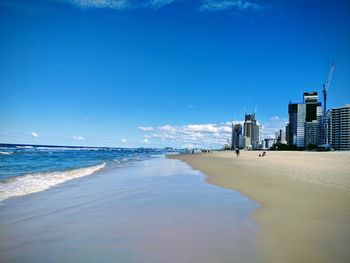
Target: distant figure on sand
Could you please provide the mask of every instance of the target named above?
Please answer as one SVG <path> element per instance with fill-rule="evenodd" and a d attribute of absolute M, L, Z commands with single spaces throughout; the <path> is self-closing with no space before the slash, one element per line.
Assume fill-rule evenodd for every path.
<path fill-rule="evenodd" d="M 238 158 L 240 153 L 239 149 L 237 148 L 235 152 L 236 152 L 236 157 Z"/>
<path fill-rule="evenodd" d="M 266 156 L 266 152 L 265 151 L 261 154 L 259 154 L 259 157 L 263 157 Z"/>

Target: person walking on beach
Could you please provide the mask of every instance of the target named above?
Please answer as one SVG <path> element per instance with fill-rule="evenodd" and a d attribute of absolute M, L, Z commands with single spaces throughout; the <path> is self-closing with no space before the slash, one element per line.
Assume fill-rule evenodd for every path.
<path fill-rule="evenodd" d="M 239 149 L 237 148 L 235 152 L 236 152 L 236 157 L 238 158 L 239 157 L 239 153 L 240 153 Z"/>

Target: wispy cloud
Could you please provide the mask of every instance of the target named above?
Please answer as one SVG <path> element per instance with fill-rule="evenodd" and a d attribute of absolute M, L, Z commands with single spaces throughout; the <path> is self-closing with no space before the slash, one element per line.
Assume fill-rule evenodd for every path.
<path fill-rule="evenodd" d="M 150 131 L 154 130 L 154 128 L 150 126 L 145 127 L 141 126 L 137 128 L 143 131 Z"/>
<path fill-rule="evenodd" d="M 234 9 L 238 9 L 242 11 L 247 10 L 258 10 L 263 8 L 263 6 L 253 2 L 245 0 L 203 0 L 202 3 L 199 8 L 200 11 L 222 11 Z"/>
<path fill-rule="evenodd" d="M 159 9 L 176 1 L 178 0 L 137 0 L 139 1 L 131 0 L 56 0 L 54 1 L 65 2 L 81 8 L 105 8 L 119 10 L 129 9 L 142 8 L 148 8 Z"/>
<path fill-rule="evenodd" d="M 82 136 L 80 135 L 76 136 L 72 136 L 72 139 L 76 140 L 80 140 L 81 141 L 86 139 Z"/>
<path fill-rule="evenodd" d="M 120 10 L 124 9 L 141 8 L 150 8 L 159 9 L 164 7 L 175 2 L 179 2 L 182 0 L 141 0 L 137 1 L 133 0 L 55 0 L 57 1 L 66 2 L 79 7 L 84 8 L 106 8 Z M 263 6 L 253 2 L 246 0 L 200 0 L 198 9 L 201 11 L 220 11 L 227 10 L 235 8 L 241 10 L 257 10 L 263 8 Z"/>
<path fill-rule="evenodd" d="M 148 0 L 147 2 L 146 0 L 146 5 L 147 5 L 153 8 L 161 8 L 172 3 L 176 1 L 177 0 Z"/>
<path fill-rule="evenodd" d="M 32 137 L 36 137 L 35 138 L 39 137 L 39 134 L 38 133 L 33 131 L 33 132 L 30 133 Z"/>
<path fill-rule="evenodd" d="M 129 0 L 55 0 L 58 2 L 65 2 L 81 8 L 104 8 L 115 9 L 119 10 L 124 9 L 131 7 L 130 2 Z"/>

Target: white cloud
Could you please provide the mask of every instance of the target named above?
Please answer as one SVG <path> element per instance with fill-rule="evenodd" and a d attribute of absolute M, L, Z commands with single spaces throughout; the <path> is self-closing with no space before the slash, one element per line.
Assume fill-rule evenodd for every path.
<path fill-rule="evenodd" d="M 175 131 L 175 128 L 169 125 L 166 125 L 156 128 L 159 129 L 159 130 L 168 132 Z"/>
<path fill-rule="evenodd" d="M 199 8 L 200 11 L 220 11 L 229 10 L 235 8 L 236 8 L 242 11 L 245 10 L 257 10 L 263 8 L 261 5 L 245 0 L 203 0 L 202 3 Z"/>
<path fill-rule="evenodd" d="M 119 9 L 125 9 L 129 7 L 129 0 L 57 0 L 59 1 L 63 1 L 73 5 L 76 6 L 83 8 L 100 8 Z"/>
<path fill-rule="evenodd" d="M 128 141 L 124 138 L 120 141 L 122 141 L 122 143 L 126 143 Z"/>
<path fill-rule="evenodd" d="M 180 2 L 184 0 L 118 0 L 52 0 L 58 2 L 63 2 L 82 8 L 105 8 L 119 10 L 145 8 L 159 9 L 169 5 L 175 2 Z M 264 8 L 261 5 L 250 1 L 251 0 L 198 0 L 198 11 L 220 11 L 232 9 L 236 8 L 241 11 L 250 10 L 258 10 Z"/>
<path fill-rule="evenodd" d="M 30 133 L 32 137 L 36 137 L 35 138 L 39 137 L 39 134 L 33 131 L 33 132 Z"/>
<path fill-rule="evenodd" d="M 152 8 L 156 9 L 161 8 L 172 3 L 173 2 L 178 0 L 141 0 L 137 1 L 129 0 L 54 0 L 56 1 L 69 3 L 69 4 L 82 8 L 105 8 L 118 10 L 138 8 Z"/>
<path fill-rule="evenodd" d="M 149 140 L 146 138 L 144 138 L 143 142 L 145 143 L 149 143 Z"/>
<path fill-rule="evenodd" d="M 84 140 L 86 139 L 82 136 L 78 135 L 79 136 L 72 136 L 72 139 L 77 140 Z"/>
<path fill-rule="evenodd" d="M 227 139 L 231 137 L 231 123 L 235 124 L 239 123 L 243 125 L 243 121 L 232 121 L 232 122 L 228 122 L 216 124 L 212 123 L 204 124 L 171 125 L 162 125 L 164 126 L 150 127 L 153 129 L 144 130 L 146 133 L 144 138 L 152 138 L 158 140 L 163 144 L 165 143 L 173 145 L 177 147 L 186 147 L 189 145 L 200 148 L 220 147 L 227 142 Z M 280 129 L 284 129 L 288 121 L 286 118 L 282 118 L 278 116 L 274 116 L 267 121 L 261 123 L 263 130 L 263 138 L 274 137 L 276 132 Z"/>
<path fill-rule="evenodd" d="M 190 125 L 184 126 L 184 129 L 187 131 L 193 132 L 210 133 L 216 134 L 217 133 L 231 133 L 231 129 L 230 125 L 224 124 L 226 125 L 207 124 L 201 124 L 199 125 Z"/>
<path fill-rule="evenodd" d="M 231 134 L 231 122 L 226 123 L 218 124 L 192 124 L 176 126 L 168 125 L 160 126 L 156 127 L 152 127 L 152 132 L 148 134 L 147 133 L 145 138 L 152 138 L 181 147 L 187 147 L 188 145 L 192 145 L 196 147 L 220 147 L 227 142 L 227 138 L 229 138 Z"/>
<path fill-rule="evenodd" d="M 145 127 L 141 127 L 143 126 L 137 128 L 143 131 L 151 131 L 155 128 L 149 126 Z"/>
<path fill-rule="evenodd" d="M 147 6 L 148 5 L 154 8 L 161 8 L 176 1 L 177 0 L 148 0 L 147 2 Z"/>

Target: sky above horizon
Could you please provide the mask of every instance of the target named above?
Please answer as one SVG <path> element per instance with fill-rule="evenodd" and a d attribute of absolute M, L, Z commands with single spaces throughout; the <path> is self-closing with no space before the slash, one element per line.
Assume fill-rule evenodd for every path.
<path fill-rule="evenodd" d="M 0 8 L 0 143 L 13 143 L 128 147 L 193 147 L 220 147 L 230 136 L 230 122 L 242 121 L 245 113 L 256 112 L 257 119 L 263 126 L 264 137 L 270 137 L 287 123 L 289 101 L 301 102 L 303 92 L 317 91 L 322 102 L 322 87 L 332 62 L 336 61 L 336 68 L 331 82 L 327 104 L 328 108 L 343 106 L 350 103 L 350 5 L 348 1 L 209 0 L 1 0 Z"/>

